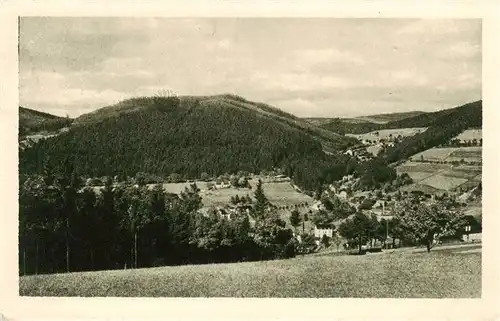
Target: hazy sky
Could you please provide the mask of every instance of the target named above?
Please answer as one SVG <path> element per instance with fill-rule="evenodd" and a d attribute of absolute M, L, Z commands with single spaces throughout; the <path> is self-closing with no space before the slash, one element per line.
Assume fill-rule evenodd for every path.
<path fill-rule="evenodd" d="M 163 89 L 172 90 L 182 95 L 197 95 L 235 93 L 248 99 L 268 103 L 299 116 L 354 116 L 389 112 L 419 110 L 429 111 L 452 107 L 481 98 L 481 20 L 343 19 L 237 19 L 61 18 L 22 18 L 20 28 L 20 104 L 30 108 L 73 117 L 133 96 L 154 94 Z"/>

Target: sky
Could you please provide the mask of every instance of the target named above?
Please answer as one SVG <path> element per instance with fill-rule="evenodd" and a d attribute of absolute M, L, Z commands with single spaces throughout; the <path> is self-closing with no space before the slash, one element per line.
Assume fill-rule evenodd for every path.
<path fill-rule="evenodd" d="M 304 18 L 200 18 L 195 19 L 173 18 L 93 18 L 25 17 L 20 20 L 19 68 L 20 105 L 62 116 L 75 117 L 131 97 L 152 95 L 167 91 L 183 95 L 237 94 L 247 99 L 267 103 L 301 117 L 351 117 L 383 113 L 414 111 L 434 111 L 481 99 L 481 20 L 463 19 L 452 20 Z"/>

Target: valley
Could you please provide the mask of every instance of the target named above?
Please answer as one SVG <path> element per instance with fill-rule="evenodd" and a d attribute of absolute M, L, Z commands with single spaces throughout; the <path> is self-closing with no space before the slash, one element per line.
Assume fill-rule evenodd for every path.
<path fill-rule="evenodd" d="M 250 102 L 238 97 L 224 95 L 207 97 L 133 99 L 81 116 L 55 131 L 31 131 L 20 144 L 21 189 L 23 197 L 37 198 L 46 193 L 39 206 L 56 210 L 58 200 L 49 195 L 68 189 L 56 182 L 62 179 L 77 184 L 78 209 L 84 215 L 74 220 L 87 220 L 111 238 L 123 238 L 122 250 L 106 260 L 102 255 L 112 250 L 101 246 L 97 252 L 85 243 L 75 243 L 71 249 L 90 259 L 78 262 L 66 255 L 66 270 L 118 270 L 145 271 L 141 280 L 154 270 L 135 270 L 146 267 L 181 264 L 182 268 L 167 268 L 158 273 L 165 276 L 206 272 L 204 265 L 188 268 L 185 264 L 223 263 L 222 268 L 233 262 L 287 259 L 287 273 L 304 273 L 301 267 L 323 260 L 342 266 L 337 274 L 350 264 L 376 264 L 377 254 L 355 261 L 347 255 L 377 251 L 387 254 L 421 244 L 404 235 L 400 220 L 410 199 L 425 204 L 453 204 L 473 227 L 473 239 L 481 237 L 481 202 L 482 146 L 481 130 L 470 127 L 478 123 L 473 116 L 461 123 L 462 113 L 477 112 L 466 105 L 455 110 L 438 112 L 436 117 L 421 113 L 409 118 L 387 117 L 387 122 L 372 123 L 364 133 L 346 134 L 332 132 L 332 123 L 321 128 L 275 110 L 270 106 Z M 23 277 L 21 293 L 43 293 L 54 296 L 61 292 L 52 276 Z M 50 263 L 45 253 L 37 262 L 22 263 L 24 274 L 64 272 L 62 261 Z M 397 257 L 379 256 L 398 270 L 407 264 L 445 264 L 432 262 L 417 263 L 403 250 Z M 149 296 L 191 295 L 195 292 L 177 292 L 167 285 L 147 292 Z M 438 242 L 464 242 L 463 232 L 457 227 L 457 235 L 427 242 L 428 251 Z M 325 288 L 315 294 L 332 297 L 343 295 L 361 296 L 354 288 L 344 293 L 330 292 Z M 442 114 L 449 121 L 455 112 L 458 125 L 449 132 L 441 123 Z M 95 282 L 111 274 L 128 279 L 133 272 L 101 271 Z M 238 263 L 253 269 L 264 263 L 268 267 L 281 261 Z M 293 286 L 283 292 L 284 296 L 293 294 L 311 295 Z M 107 236 L 84 236 L 95 244 L 106 242 Z M 71 273 L 65 283 L 77 285 L 80 274 Z M 242 292 L 242 296 L 267 295 L 256 289 Z M 62 253 L 63 243 L 50 241 L 47 245 Z M 166 235 L 154 234 L 162 226 L 169 226 Z M 23 215 L 31 215 L 32 208 L 21 206 Z M 393 123 L 405 122 L 419 127 L 402 127 Z M 108 213 L 111 223 L 106 223 L 100 213 Z M 34 251 L 32 245 L 26 244 L 23 253 Z M 39 182 L 55 177 L 54 185 Z M 365 119 L 348 124 L 362 127 Z M 460 296 L 465 294 L 449 290 L 448 295 Z M 318 273 L 318 282 L 330 274 Z M 251 285 L 241 280 L 243 288 L 252 289 Z M 105 205 L 111 195 L 115 205 Z M 354 231 L 364 225 L 363 235 Z M 421 296 L 432 295 L 422 288 Z M 400 288 L 402 297 L 411 295 Z M 379 280 L 369 286 L 376 290 Z M 63 290 L 64 295 L 71 295 L 71 290 Z M 181 251 L 191 251 L 189 258 Z M 114 290 L 121 296 L 122 287 Z M 213 287 L 227 286 L 216 282 Z M 441 261 L 439 253 L 432 258 Z M 91 291 L 87 295 L 100 295 Z M 266 278 L 256 274 L 257 279 Z"/>

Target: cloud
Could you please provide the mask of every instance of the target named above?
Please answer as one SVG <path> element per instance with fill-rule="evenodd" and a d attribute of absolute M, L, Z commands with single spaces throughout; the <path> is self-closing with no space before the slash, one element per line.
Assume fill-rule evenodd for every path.
<path fill-rule="evenodd" d="M 326 49 L 308 49 L 302 50 L 295 52 L 296 59 L 298 64 L 305 65 L 312 65 L 330 63 L 362 64 L 364 61 L 360 56 L 353 53 L 340 51 L 334 48 L 328 48 Z"/>
<path fill-rule="evenodd" d="M 204 95 L 232 92 L 253 100 L 267 102 L 299 115 L 322 115 L 326 116 L 411 110 L 415 108 L 432 110 L 446 106 L 450 107 L 481 98 L 481 20 L 349 19 L 246 19 L 122 18 L 33 18 L 21 18 L 20 57 L 20 101 L 28 107 L 41 109 L 66 110 L 72 116 L 108 105 L 127 97 L 153 94 L 162 88 L 188 95 Z"/>

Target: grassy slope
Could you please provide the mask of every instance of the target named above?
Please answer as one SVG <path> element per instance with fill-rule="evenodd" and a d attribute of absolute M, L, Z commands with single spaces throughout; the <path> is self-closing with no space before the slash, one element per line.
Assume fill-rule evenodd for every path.
<path fill-rule="evenodd" d="M 459 254 L 442 250 L 429 253 L 407 254 L 399 253 L 361 256 L 309 256 L 286 260 L 210 265 L 152 268 L 146 269 L 91 272 L 20 277 L 20 295 L 41 296 L 116 296 L 163 297 L 352 297 L 406 298 L 481 297 L 481 253 Z"/>

